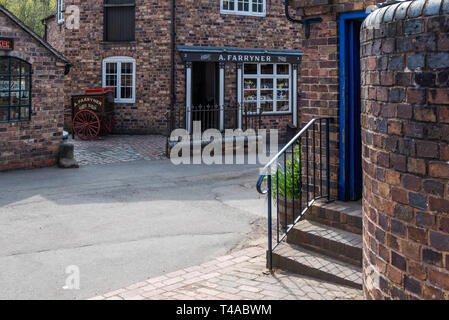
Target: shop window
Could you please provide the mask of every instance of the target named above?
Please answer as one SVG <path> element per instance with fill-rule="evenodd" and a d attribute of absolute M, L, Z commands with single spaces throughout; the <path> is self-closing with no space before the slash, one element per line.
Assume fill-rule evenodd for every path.
<path fill-rule="evenodd" d="M 20 59 L 12 57 L 0 57 L 0 122 L 29 121 L 31 114 L 31 94 L 32 68 L 30 64 Z"/>
<path fill-rule="evenodd" d="M 103 87 L 111 87 L 115 88 L 115 102 L 122 103 L 135 103 L 135 82 L 136 64 L 135 59 L 127 57 L 111 57 L 103 60 Z"/>
<path fill-rule="evenodd" d="M 65 0 L 57 0 L 57 17 L 58 23 L 63 23 L 65 20 Z"/>
<path fill-rule="evenodd" d="M 104 40 L 107 41 L 119 42 L 126 41 L 135 41 L 135 0 L 104 0 Z"/>
<path fill-rule="evenodd" d="M 291 66 L 288 64 L 245 64 L 244 69 L 243 94 L 245 106 L 250 113 L 254 112 L 267 114 L 274 113 L 291 113 Z"/>
<path fill-rule="evenodd" d="M 248 15 L 261 16 L 265 16 L 266 12 L 266 0 L 221 0 L 221 13 L 226 14 L 235 14 Z"/>

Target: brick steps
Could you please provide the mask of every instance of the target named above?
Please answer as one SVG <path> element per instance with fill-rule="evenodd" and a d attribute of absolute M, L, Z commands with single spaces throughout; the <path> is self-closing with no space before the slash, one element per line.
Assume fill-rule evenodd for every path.
<path fill-rule="evenodd" d="M 325 201 L 317 201 L 311 209 L 306 215 L 306 219 L 347 231 L 359 234 L 362 234 L 362 209 L 361 202 L 350 202 L 346 203 L 337 201 L 329 203 Z"/>
<path fill-rule="evenodd" d="M 281 243 L 273 253 L 273 266 L 289 271 L 334 283 L 351 287 L 357 289 L 362 289 L 362 275 L 361 268 L 347 263 L 336 260 L 327 256 L 298 247 L 298 246 L 286 243 Z"/>
<path fill-rule="evenodd" d="M 291 230 L 287 238 L 287 242 L 334 258 L 358 266 L 362 267 L 362 236 L 358 234 L 335 228 L 312 221 L 307 220 L 303 220 Z"/>

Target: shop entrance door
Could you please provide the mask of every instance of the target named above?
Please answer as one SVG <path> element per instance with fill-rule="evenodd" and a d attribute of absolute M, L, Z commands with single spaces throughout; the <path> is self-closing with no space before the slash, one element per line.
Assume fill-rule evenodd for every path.
<path fill-rule="evenodd" d="M 202 131 L 213 128 L 218 129 L 220 125 L 219 91 L 219 65 L 215 62 L 193 62 L 192 69 L 192 121 L 201 121 L 201 127 Z"/>

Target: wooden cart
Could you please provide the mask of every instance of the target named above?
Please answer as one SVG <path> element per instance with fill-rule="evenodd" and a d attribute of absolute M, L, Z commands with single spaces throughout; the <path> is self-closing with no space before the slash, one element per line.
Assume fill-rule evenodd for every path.
<path fill-rule="evenodd" d="M 114 89 L 106 88 L 86 90 L 85 94 L 72 96 L 72 114 L 73 124 L 72 133 L 73 137 L 77 136 L 82 140 L 92 140 L 101 135 L 107 135 L 111 133 L 114 127 Z"/>

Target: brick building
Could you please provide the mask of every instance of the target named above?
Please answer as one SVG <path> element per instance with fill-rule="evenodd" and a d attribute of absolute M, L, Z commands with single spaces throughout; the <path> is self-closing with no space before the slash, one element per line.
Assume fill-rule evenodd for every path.
<path fill-rule="evenodd" d="M 346 201 L 363 199 L 363 227 L 358 225 L 363 236 L 363 262 L 365 270 L 377 276 L 379 283 L 365 274 L 365 294 L 367 298 L 448 298 L 448 232 L 447 97 L 447 26 L 448 0 L 425 0 L 409 1 L 377 10 L 366 24 L 360 41 L 363 22 L 378 1 L 314 0 L 292 1 L 286 13 L 285 1 L 265 0 L 190 0 L 174 2 L 151 2 L 140 0 L 66 0 L 65 8 L 46 20 L 47 39 L 68 56 L 74 65 L 73 71 L 65 80 L 65 127 L 71 128 L 70 96 L 92 87 L 111 86 L 116 88 L 116 132 L 137 133 L 168 133 L 170 128 L 191 126 L 204 105 L 218 105 L 220 111 L 214 114 L 217 128 L 224 129 L 234 121 L 242 127 L 242 118 L 233 119 L 225 108 L 234 105 L 259 115 L 264 128 L 277 128 L 285 135 L 289 123 L 297 130 L 314 117 L 330 117 L 335 119 L 330 131 L 330 185 L 332 198 Z M 79 12 L 79 28 L 63 25 Z M 366 28 L 375 22 L 380 25 L 375 32 Z M 362 248 L 357 247 L 357 253 L 362 261 Z M 60 0 L 57 8 L 64 7 Z"/>
<path fill-rule="evenodd" d="M 298 129 L 304 123 L 317 116 L 343 117 L 339 121 L 347 123 L 348 87 L 343 79 L 357 80 L 357 76 L 348 78 L 347 73 L 359 74 L 359 69 L 349 69 L 349 62 L 341 66 L 340 54 L 350 55 L 339 49 L 349 45 L 348 31 L 352 30 L 354 39 L 367 10 L 378 1 L 308 1 L 292 1 L 289 13 L 296 19 L 320 17 L 322 21 L 310 24 L 310 36 L 306 36 L 306 26 L 289 21 L 286 17 L 284 1 L 266 0 L 227 1 L 223 0 L 189 0 L 176 2 L 175 17 L 175 100 L 171 98 L 171 1 L 151 2 L 140 0 L 94 0 L 90 1 L 67 0 L 59 2 L 58 8 L 66 8 L 65 14 L 61 11 L 46 20 L 47 39 L 70 59 L 73 65 L 72 72 L 65 78 L 65 128 L 71 129 L 70 96 L 94 87 L 109 86 L 118 87 L 116 103 L 116 133 L 168 133 L 171 119 L 170 106 L 176 99 L 174 110 L 175 127 L 185 127 L 199 116 L 185 109 L 197 110 L 197 106 L 210 104 L 227 107 L 239 104 L 249 111 L 261 111 L 262 127 L 277 128 L 285 135 L 289 122 Z M 360 155 L 360 140 L 359 149 L 347 150 L 351 144 L 339 123 L 335 123 L 331 133 L 332 175 L 333 195 L 345 199 L 351 198 L 349 190 L 357 188 L 346 183 L 350 169 L 348 157 Z M 217 127 L 226 127 L 232 110 L 215 115 Z M 72 17 L 79 13 L 79 28 L 74 26 Z M 361 186 L 352 198 L 361 198 Z M 239 119 L 232 119 L 234 124 L 241 125 Z M 361 164 L 356 169 L 361 178 Z M 338 166 L 341 160 L 345 166 Z M 345 139 L 338 139 L 341 134 Z"/>
<path fill-rule="evenodd" d="M 56 161 L 58 146 L 62 141 L 64 93 L 64 75 L 68 68 L 69 63 L 67 59 L 42 39 L 2 6 L 0 6 L 0 171 L 11 169 L 39 167 L 53 165 Z"/>

